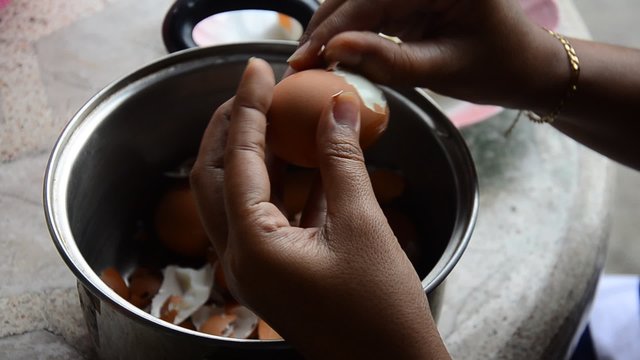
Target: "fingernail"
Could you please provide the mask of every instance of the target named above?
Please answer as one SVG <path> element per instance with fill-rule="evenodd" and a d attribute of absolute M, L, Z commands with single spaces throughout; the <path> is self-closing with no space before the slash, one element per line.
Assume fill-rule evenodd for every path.
<path fill-rule="evenodd" d="M 353 92 L 345 92 L 337 94 L 334 98 L 333 116 L 337 124 L 348 126 L 350 128 L 357 131 L 359 130 L 359 111 L 360 105 L 358 97 Z"/>
<path fill-rule="evenodd" d="M 294 52 L 287 60 L 288 63 L 294 62 L 302 57 L 303 53 L 308 49 L 310 45 L 310 41 L 308 41 L 305 43 Z"/>

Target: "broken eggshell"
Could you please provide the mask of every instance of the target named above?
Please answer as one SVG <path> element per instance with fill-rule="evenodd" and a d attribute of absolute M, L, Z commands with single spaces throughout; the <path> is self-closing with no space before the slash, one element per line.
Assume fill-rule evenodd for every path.
<path fill-rule="evenodd" d="M 174 300 L 171 310 L 175 309 L 176 313 L 172 323 L 176 324 L 180 324 L 188 318 L 202 306 L 206 303 L 210 296 L 213 284 L 213 270 L 211 265 L 207 264 L 198 270 L 189 268 L 183 268 L 172 265 L 166 267 L 163 271 L 163 282 L 158 292 L 151 302 L 151 315 L 160 318 L 162 308 L 171 296 L 180 297 L 179 301 Z"/>
<path fill-rule="evenodd" d="M 133 273 L 129 276 L 130 302 L 138 308 L 143 309 L 150 305 L 153 298 L 158 292 L 161 286 L 163 279 L 162 273 L 159 271 L 144 267 L 140 267 L 135 269 Z"/>
<path fill-rule="evenodd" d="M 282 338 L 267 322 L 261 319 L 260 318 L 258 325 L 258 338 L 261 340 L 281 340 Z"/>
<path fill-rule="evenodd" d="M 102 271 L 100 277 L 103 282 L 121 297 L 129 301 L 130 291 L 119 271 L 114 267 L 108 267 Z"/>
<path fill-rule="evenodd" d="M 228 305 L 223 307 L 211 306 L 204 306 L 195 313 L 192 317 L 193 322 L 198 331 L 212 335 L 229 337 L 241 339 L 245 339 L 249 338 L 255 333 L 259 319 L 257 315 L 247 308 L 241 305 Z"/>

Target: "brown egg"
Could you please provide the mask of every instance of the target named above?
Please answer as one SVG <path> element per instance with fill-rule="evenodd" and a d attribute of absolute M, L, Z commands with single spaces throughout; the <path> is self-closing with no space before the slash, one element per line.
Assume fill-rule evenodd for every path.
<path fill-rule="evenodd" d="M 157 235 L 161 242 L 169 249 L 178 254 L 191 257 L 205 257 L 209 245 L 209 241 L 203 226 L 200 220 L 195 199 L 188 184 L 183 184 L 170 188 L 164 193 L 155 210 L 154 223 Z"/>
<path fill-rule="evenodd" d="M 103 282 L 113 290 L 121 297 L 129 301 L 130 295 L 130 291 L 125 282 L 123 278 L 119 272 L 115 267 L 110 267 L 103 270 L 100 276 Z"/>
<path fill-rule="evenodd" d="M 178 314 L 182 300 L 181 296 L 171 295 L 167 299 L 160 310 L 160 319 L 174 324 L 175 319 Z"/>
<path fill-rule="evenodd" d="M 386 100 L 381 90 L 363 77 L 340 70 L 330 71 L 318 69 L 313 69 L 296 73 L 287 77 L 275 86 L 272 102 L 268 115 L 267 142 L 272 151 L 279 157 L 295 165 L 306 167 L 317 167 L 316 132 L 318 122 L 324 108 L 332 101 L 334 96 L 342 92 L 351 92 L 359 95 L 361 106 L 361 127 L 360 142 L 363 149 L 373 144 L 386 128 L 389 116 L 389 111 Z"/>
<path fill-rule="evenodd" d="M 267 323 L 264 320 L 260 319 L 258 323 L 258 338 L 262 340 L 279 340 L 283 338 Z"/>
<path fill-rule="evenodd" d="M 160 271 L 142 267 L 138 267 L 129 277 L 130 301 L 136 307 L 143 309 L 149 305 L 161 286 L 163 278 L 162 274 Z"/>
<path fill-rule="evenodd" d="M 370 172 L 370 177 L 375 196 L 380 204 L 387 204 L 400 197 L 403 193 L 405 189 L 405 179 L 398 173 L 394 171 L 386 169 L 375 169 Z"/>

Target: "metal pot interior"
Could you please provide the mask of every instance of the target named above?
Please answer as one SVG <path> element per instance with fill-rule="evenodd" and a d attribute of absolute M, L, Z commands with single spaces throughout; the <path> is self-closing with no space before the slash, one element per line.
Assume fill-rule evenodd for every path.
<path fill-rule="evenodd" d="M 278 79 L 286 67 L 286 59 L 295 48 L 294 43 L 264 42 L 188 50 L 160 60 L 116 82 L 95 96 L 76 114 L 62 134 L 51 156 L 45 187 L 45 203 L 47 218 L 54 241 L 66 262 L 84 286 L 136 319 L 168 327 L 175 331 L 185 331 L 156 319 L 119 299 L 95 275 L 107 266 L 116 266 L 126 275 L 149 251 L 131 239 L 142 216 L 149 208 L 161 185 L 160 174 L 196 154 L 203 131 L 215 109 L 234 94 L 240 76 L 249 57 L 257 56 L 271 62 Z M 410 193 L 402 204 L 420 233 L 419 255 L 413 262 L 427 292 L 433 291 L 452 269 L 468 242 L 476 216 L 477 190 L 475 173 L 471 158 L 460 135 L 442 113 L 419 91 L 414 89 L 398 90 L 384 88 L 392 112 L 388 130 L 376 145 L 365 153 L 368 164 L 400 170 L 406 177 Z"/>

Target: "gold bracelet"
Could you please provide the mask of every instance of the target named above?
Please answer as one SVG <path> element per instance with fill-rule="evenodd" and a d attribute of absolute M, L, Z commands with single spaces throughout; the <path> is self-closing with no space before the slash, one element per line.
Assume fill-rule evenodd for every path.
<path fill-rule="evenodd" d="M 575 50 L 565 37 L 553 31 L 547 29 L 548 33 L 560 41 L 566 51 L 570 67 L 570 74 L 569 85 L 564 96 L 554 110 L 549 113 L 542 116 L 538 115 L 531 111 L 526 111 L 525 113 L 530 120 L 536 123 L 553 123 L 558 116 L 568 100 L 577 92 L 580 72 L 580 62 Z"/>
<path fill-rule="evenodd" d="M 548 33 L 560 41 L 566 52 L 569 60 L 570 70 L 570 74 L 569 85 L 564 96 L 554 110 L 549 113 L 542 116 L 536 114 L 532 111 L 519 111 L 511 126 L 505 131 L 505 136 L 508 136 L 516 125 L 522 114 L 524 114 L 532 121 L 539 124 L 548 123 L 550 124 L 554 122 L 567 102 L 577 91 L 580 72 L 580 62 L 575 50 L 565 37 L 551 30 L 545 29 Z"/>

